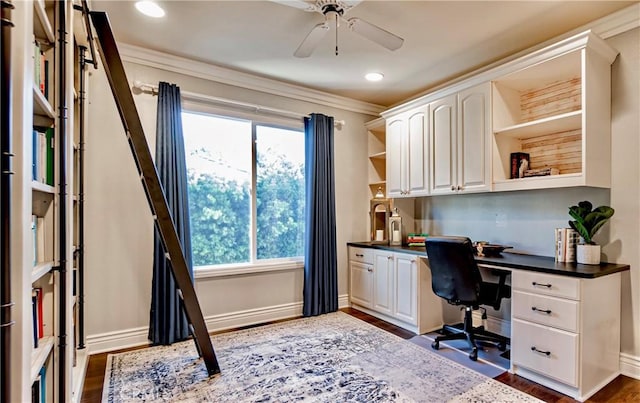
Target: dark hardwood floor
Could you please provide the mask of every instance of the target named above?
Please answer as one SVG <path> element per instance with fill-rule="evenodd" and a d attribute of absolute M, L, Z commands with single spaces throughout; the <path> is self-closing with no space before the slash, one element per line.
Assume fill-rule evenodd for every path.
<path fill-rule="evenodd" d="M 614 380 L 587 401 L 593 403 L 615 402 L 623 403 L 640 402 L 640 381 L 621 375 Z M 82 396 L 81 403 L 94 403 L 101 402 L 102 390 L 108 353 L 90 355 Z M 505 372 L 494 379 L 550 403 L 572 403 L 576 400 L 516 375 Z M 409 339 L 416 334 L 357 310 L 345 307 L 342 311 L 405 339 Z M 129 351 L 146 347 L 119 350 L 118 352 Z"/>

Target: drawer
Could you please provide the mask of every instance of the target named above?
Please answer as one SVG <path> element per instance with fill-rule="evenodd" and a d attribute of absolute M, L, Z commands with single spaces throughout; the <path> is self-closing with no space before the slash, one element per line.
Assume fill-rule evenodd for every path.
<path fill-rule="evenodd" d="M 577 301 L 513 290 L 511 304 L 513 317 L 573 332 L 577 332 L 578 326 L 578 320 L 579 302 Z"/>
<path fill-rule="evenodd" d="M 563 276 L 552 275 L 534 272 L 523 272 L 513 272 L 512 277 L 512 285 L 515 289 L 528 292 L 567 298 L 578 300 L 580 299 L 580 279 Z"/>
<path fill-rule="evenodd" d="M 516 319 L 513 319 L 511 332 L 511 358 L 513 365 L 521 366 L 574 387 L 578 387 L 578 334 L 567 332 Z"/>
<path fill-rule="evenodd" d="M 355 261 L 364 263 L 373 264 L 374 259 L 373 258 L 373 249 L 365 248 L 349 247 L 349 261 Z"/>

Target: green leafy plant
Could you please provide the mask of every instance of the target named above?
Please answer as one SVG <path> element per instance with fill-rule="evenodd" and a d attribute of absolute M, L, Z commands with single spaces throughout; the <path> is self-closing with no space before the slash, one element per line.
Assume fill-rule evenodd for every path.
<path fill-rule="evenodd" d="M 569 215 L 575 220 L 570 220 L 569 223 L 570 227 L 577 231 L 584 240 L 585 244 L 595 244 L 592 239 L 593 237 L 600 229 L 614 214 L 614 209 L 608 206 L 600 206 L 592 210 L 593 204 L 588 201 L 583 201 L 578 203 L 578 205 L 569 207 Z"/>

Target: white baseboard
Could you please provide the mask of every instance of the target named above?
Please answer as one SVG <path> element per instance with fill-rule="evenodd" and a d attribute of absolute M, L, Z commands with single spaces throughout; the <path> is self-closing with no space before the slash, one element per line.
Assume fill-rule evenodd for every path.
<path fill-rule="evenodd" d="M 640 357 L 631 355 L 626 353 L 620 353 L 620 372 L 624 375 L 635 379 L 640 380 Z"/>
<path fill-rule="evenodd" d="M 141 327 L 135 328 L 121 330 L 93 335 L 88 335 L 86 341 L 86 345 L 90 355 L 100 353 L 149 344 L 148 335 L 149 327 Z"/>
<path fill-rule="evenodd" d="M 209 316 L 204 318 L 209 332 L 224 330 L 278 320 L 302 316 L 302 301 L 274 306 Z M 89 354 L 94 354 L 106 352 L 149 344 L 148 335 L 148 327 L 139 327 L 87 336 L 86 344 Z M 338 296 L 338 308 L 344 308 L 349 306 L 348 294 Z"/>
<path fill-rule="evenodd" d="M 208 331 L 212 332 L 263 323 L 276 320 L 287 319 L 302 316 L 302 312 L 303 302 L 293 303 L 234 312 L 205 317 L 205 321 Z M 338 307 L 343 308 L 349 306 L 348 294 L 338 296 Z"/>

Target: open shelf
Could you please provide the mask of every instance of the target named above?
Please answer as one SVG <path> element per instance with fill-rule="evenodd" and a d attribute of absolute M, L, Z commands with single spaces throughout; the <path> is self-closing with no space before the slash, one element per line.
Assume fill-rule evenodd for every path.
<path fill-rule="evenodd" d="M 578 110 L 554 116 L 544 118 L 495 130 L 494 131 L 495 135 L 507 136 L 520 139 L 527 139 L 553 133 L 563 132 L 579 128 L 581 127 L 582 111 Z"/>
<path fill-rule="evenodd" d="M 32 283 L 36 282 L 38 280 L 51 271 L 51 270 L 53 266 L 53 262 L 52 261 L 49 261 L 45 262 L 40 262 L 35 266 L 33 268 L 31 275 L 31 279 Z"/>
<path fill-rule="evenodd" d="M 46 336 L 38 340 L 38 347 L 32 351 L 32 355 L 30 371 L 30 380 L 32 384 L 37 377 L 41 369 L 47 360 L 53 348 L 55 339 L 53 336 Z"/>
<path fill-rule="evenodd" d="M 52 120 L 48 126 L 52 126 L 55 118 L 55 114 L 53 109 L 51 105 L 39 88 L 34 84 L 33 89 L 33 114 Z"/>
<path fill-rule="evenodd" d="M 384 152 L 381 152 L 369 155 L 369 158 L 372 159 L 379 159 L 383 160 L 386 159 L 386 151 L 382 151 Z"/>
<path fill-rule="evenodd" d="M 87 369 L 89 359 L 89 355 L 86 348 L 81 350 L 76 350 L 76 364 L 73 368 L 72 372 L 73 376 L 72 378 L 74 383 L 73 382 L 72 401 L 75 402 L 79 402 L 81 398 L 82 391 L 85 377 Z"/>
<path fill-rule="evenodd" d="M 37 38 L 42 39 L 46 39 L 51 45 L 55 40 L 55 36 L 53 28 L 48 18 L 44 4 L 44 0 L 33 0 L 35 18 L 34 19 L 34 34 Z"/>

